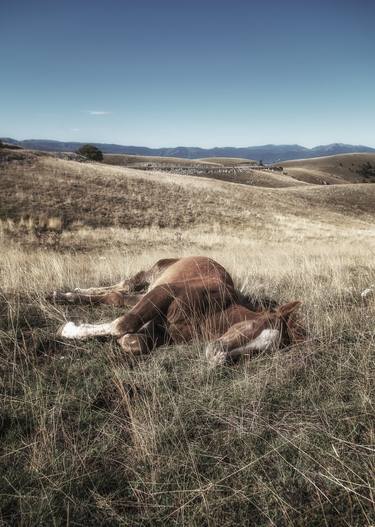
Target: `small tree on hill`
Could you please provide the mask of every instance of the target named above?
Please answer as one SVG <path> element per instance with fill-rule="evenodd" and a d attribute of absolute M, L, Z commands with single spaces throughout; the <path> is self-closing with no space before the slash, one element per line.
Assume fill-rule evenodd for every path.
<path fill-rule="evenodd" d="M 93 145 L 89 144 L 86 144 L 82 146 L 77 150 L 77 153 L 87 158 L 88 159 L 95 161 L 102 161 L 103 159 L 103 153 L 98 148 Z"/>

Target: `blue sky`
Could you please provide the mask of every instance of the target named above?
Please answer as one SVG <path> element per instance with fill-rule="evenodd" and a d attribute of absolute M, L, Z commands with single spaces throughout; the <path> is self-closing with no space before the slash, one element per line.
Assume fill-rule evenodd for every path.
<path fill-rule="evenodd" d="M 106 142 L 150 146 L 248 146 L 269 143 L 297 143 L 307 146 L 335 142 L 375 145 L 375 2 L 371 0 L 299 0 L 230 0 L 26 0 L 3 0 L 0 10 L 0 136 Z"/>

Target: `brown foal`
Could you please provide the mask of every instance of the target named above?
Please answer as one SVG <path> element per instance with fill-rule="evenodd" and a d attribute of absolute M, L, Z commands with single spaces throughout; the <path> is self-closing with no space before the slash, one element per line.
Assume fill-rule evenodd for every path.
<path fill-rule="evenodd" d="M 199 256 L 160 260 L 147 271 L 141 271 L 131 278 L 109 287 L 101 288 L 77 289 L 73 292 L 62 293 L 53 292 L 52 299 L 76 303 L 101 303 L 120 307 L 127 306 L 131 308 L 126 314 L 108 323 L 76 325 L 70 321 L 61 329 L 61 335 L 66 338 L 83 339 L 90 337 L 110 335 L 117 337 L 120 346 L 127 352 L 135 354 L 147 352 L 161 345 L 185 343 L 197 339 L 208 342 L 205 355 L 212 365 L 222 364 L 241 355 L 250 355 L 255 352 L 288 345 L 299 338 L 296 326 L 290 316 L 301 303 L 293 302 L 271 309 L 264 310 L 254 309 L 250 301 L 235 289 L 232 279 L 225 269 L 217 262 L 207 257 Z"/>

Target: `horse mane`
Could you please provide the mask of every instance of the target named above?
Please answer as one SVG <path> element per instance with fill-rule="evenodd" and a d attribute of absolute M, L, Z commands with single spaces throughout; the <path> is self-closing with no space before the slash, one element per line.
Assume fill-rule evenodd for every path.
<path fill-rule="evenodd" d="M 270 297 L 266 296 L 261 298 L 246 294 L 241 291 L 237 291 L 238 299 L 238 303 L 243 306 L 251 310 L 256 312 L 265 311 L 275 311 L 279 307 L 279 303 L 275 300 Z"/>

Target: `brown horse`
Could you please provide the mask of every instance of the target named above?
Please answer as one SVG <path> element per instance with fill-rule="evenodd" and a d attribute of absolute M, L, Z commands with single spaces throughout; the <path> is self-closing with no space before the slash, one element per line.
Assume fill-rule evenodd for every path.
<path fill-rule="evenodd" d="M 207 257 L 199 256 L 160 260 L 147 271 L 142 271 L 131 278 L 109 287 L 84 289 L 77 289 L 73 292 L 63 293 L 54 292 L 52 296 L 56 301 L 99 303 L 121 307 L 126 306 L 131 307 L 131 311 L 111 322 L 100 324 L 82 324 L 78 326 L 71 322 L 66 323 L 60 333 L 64 338 L 83 339 L 96 336 L 114 336 L 118 338 L 118 342 L 125 351 L 134 354 L 147 352 L 161 345 L 185 343 L 197 339 L 207 341 L 206 357 L 214 365 L 222 364 L 241 355 L 249 355 L 255 352 L 288 345 L 298 338 L 297 326 L 290 316 L 301 303 L 293 302 L 263 310 L 235 289 L 232 279 L 225 269 L 217 262 Z"/>

